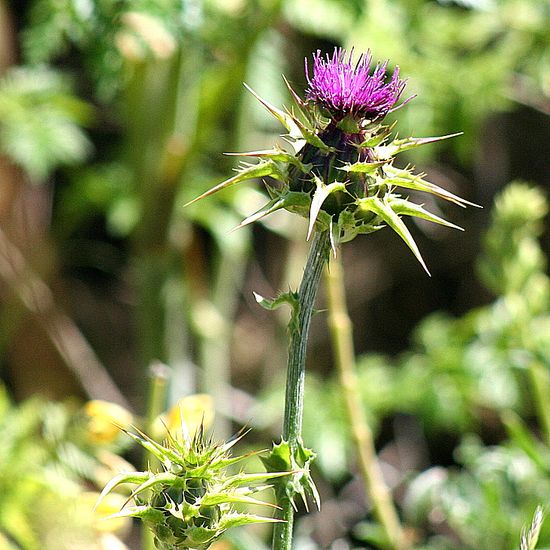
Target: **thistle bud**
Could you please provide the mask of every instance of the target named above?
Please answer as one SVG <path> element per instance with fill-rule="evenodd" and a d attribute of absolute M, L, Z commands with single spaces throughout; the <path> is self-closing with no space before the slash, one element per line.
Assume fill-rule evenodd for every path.
<path fill-rule="evenodd" d="M 109 518 L 140 517 L 152 531 L 155 538 L 155 546 L 160 550 L 205 550 L 229 528 L 249 524 L 280 521 L 272 518 L 237 511 L 236 505 L 261 505 L 275 507 L 271 504 L 254 498 L 252 494 L 268 488 L 267 480 L 287 475 L 287 472 L 275 473 L 229 473 L 230 467 L 251 455 L 231 457 L 228 451 L 241 439 L 242 435 L 227 443 L 216 444 L 206 438 L 201 427 L 191 439 L 188 435 L 188 430 L 184 430 L 183 438 L 169 436 L 165 444 L 160 444 L 140 432 L 127 434 L 141 445 L 161 463 L 162 470 L 158 472 L 149 471 L 122 473 L 109 482 L 101 494 L 98 504 L 114 489 L 120 484 L 129 483 L 137 485 L 126 502 L 134 501 L 133 505 L 125 507 Z"/>

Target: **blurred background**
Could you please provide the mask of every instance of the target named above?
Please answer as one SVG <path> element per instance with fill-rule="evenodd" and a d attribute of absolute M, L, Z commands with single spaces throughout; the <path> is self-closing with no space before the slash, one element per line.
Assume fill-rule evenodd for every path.
<path fill-rule="evenodd" d="M 550 295 L 546 260 L 550 244 L 544 221 L 550 176 L 550 7 L 548 0 L 6 0 L 0 2 L 0 378 L 3 398 L 0 410 L 0 548 L 108 548 L 94 527 L 84 543 L 66 527 L 87 522 L 79 516 L 55 527 L 28 517 L 28 509 L 82 514 L 65 499 L 102 483 L 96 472 L 107 446 L 112 461 L 124 452 L 121 441 L 86 441 L 74 425 L 88 399 L 117 403 L 138 418 L 146 414 L 152 366 L 167 380 L 166 408 L 188 394 L 207 393 L 216 406 L 215 434 L 224 439 L 245 423 L 253 428 L 246 445 L 263 449 L 279 437 L 284 391 L 287 311 L 268 312 L 258 307 L 252 291 L 270 297 L 299 283 L 307 250 L 305 221 L 281 212 L 252 227 L 230 231 L 266 201 L 262 182 L 246 183 L 184 209 L 183 204 L 231 175 L 236 159 L 222 153 L 270 148 L 283 132 L 242 85 L 244 81 L 274 106 L 290 105 L 283 73 L 300 94 L 305 89 L 304 58 L 340 45 L 399 66 L 413 100 L 390 116 L 400 137 L 422 137 L 464 132 L 462 136 L 404 154 L 399 162 L 412 164 L 431 181 L 483 207 L 463 210 L 420 195 L 430 209 L 466 229 L 462 232 L 422 223 L 408 224 L 433 275 L 430 279 L 392 230 L 358 238 L 341 249 L 366 412 L 375 432 L 385 473 L 411 541 L 417 549 L 517 549 L 522 526 L 530 521 L 536 504 L 550 504 Z M 319 454 L 314 475 L 323 499 L 323 510 L 299 518 L 297 549 L 385 548 L 361 489 L 334 371 L 322 291 L 310 338 L 304 439 Z M 219 543 L 221 549 L 264 548 L 269 534 L 260 529 Z M 550 524 L 540 541 L 550 547 Z"/>

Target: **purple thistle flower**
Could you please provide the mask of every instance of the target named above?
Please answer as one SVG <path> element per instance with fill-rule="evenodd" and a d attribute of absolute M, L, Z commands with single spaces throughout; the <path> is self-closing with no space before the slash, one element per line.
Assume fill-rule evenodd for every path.
<path fill-rule="evenodd" d="M 308 63 L 306 57 L 305 64 L 306 78 L 309 86 L 306 92 L 306 98 L 327 109 L 335 120 L 341 120 L 348 114 L 356 118 L 379 119 L 391 111 L 403 92 L 405 85 L 405 81 L 399 79 L 399 68 L 396 67 L 389 82 L 385 82 L 388 62 L 377 64 L 373 72 L 369 74 L 372 58 L 370 50 L 360 56 L 356 64 L 352 65 L 353 49 L 346 62 L 346 51 L 342 48 L 335 48 L 333 55 L 322 57 L 319 49 L 313 56 L 313 74 L 310 78 Z"/>

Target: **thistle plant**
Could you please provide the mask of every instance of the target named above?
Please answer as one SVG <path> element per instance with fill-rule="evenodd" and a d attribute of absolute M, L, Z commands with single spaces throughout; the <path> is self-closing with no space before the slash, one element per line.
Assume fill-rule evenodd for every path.
<path fill-rule="evenodd" d="M 372 57 L 369 51 L 353 62 L 353 51 L 348 55 L 344 49 L 336 48 L 333 54 L 324 56 L 317 50 L 310 68 L 307 58 L 305 68 L 307 88 L 303 99 L 285 79 L 293 104 L 291 108 L 282 110 L 272 105 L 248 88 L 269 113 L 283 125 L 287 132 L 284 137 L 289 146 L 287 150 L 276 144 L 272 149 L 237 154 L 259 159 L 256 164 L 243 163 L 235 175 L 212 188 L 189 204 L 243 181 L 256 178 L 269 178 L 264 180 L 270 199 L 262 208 L 241 222 L 242 227 L 281 209 L 304 216 L 309 220 L 307 238 L 314 236 L 299 292 L 283 294 L 274 300 L 257 299 L 264 306 L 271 309 L 285 302 L 292 306 L 284 420 L 281 444 L 274 447 L 271 458 L 265 461 L 268 467 L 289 471 L 298 469 L 300 473 L 278 481 L 276 491 L 284 522 L 275 526 L 273 549 L 290 550 L 292 542 L 294 496 L 308 492 L 316 493 L 308 472 L 313 453 L 302 446 L 301 437 L 306 349 L 309 326 L 321 274 L 329 257 L 330 247 L 336 253 L 337 246 L 361 234 L 371 233 L 387 226 L 393 229 L 406 244 L 427 272 L 427 267 L 413 238 L 401 217 L 406 216 L 419 218 L 457 229 L 461 228 L 428 211 L 402 194 L 402 189 L 426 192 L 463 207 L 471 203 L 426 180 L 423 174 L 416 174 L 412 167 L 397 168 L 393 160 L 401 152 L 458 135 L 424 138 L 391 136 L 395 125 L 385 125 L 383 121 L 386 115 L 409 102 L 413 97 L 400 101 L 407 83 L 400 76 L 398 66 L 388 78 L 388 62 L 378 64 L 371 70 Z"/>
<path fill-rule="evenodd" d="M 286 473 L 230 473 L 229 468 L 252 455 L 231 457 L 229 451 L 245 434 L 225 443 L 217 444 L 207 439 L 201 426 L 192 438 L 182 422 L 182 438 L 172 437 L 169 432 L 165 444 L 160 444 L 139 431 L 127 433 L 161 463 L 161 471 L 155 473 L 150 467 L 146 471 L 121 473 L 110 481 L 101 493 L 98 504 L 119 485 L 128 483 L 137 485 L 126 501 L 126 505 L 132 501 L 133 505 L 123 507 L 121 511 L 110 516 L 110 519 L 125 517 L 138 517 L 150 528 L 154 536 L 155 547 L 161 550 L 205 550 L 231 527 L 253 524 L 279 521 L 272 518 L 238 511 L 236 505 L 258 505 L 276 507 L 272 504 L 254 498 L 252 494 L 269 488 L 267 480 L 288 474 Z"/>

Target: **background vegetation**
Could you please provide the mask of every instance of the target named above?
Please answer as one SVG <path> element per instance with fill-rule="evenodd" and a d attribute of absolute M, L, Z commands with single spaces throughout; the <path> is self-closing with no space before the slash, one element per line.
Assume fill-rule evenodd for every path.
<path fill-rule="evenodd" d="M 546 260 L 549 251 L 545 191 L 550 185 L 550 3 L 537 0 L 21 0 L 0 2 L 0 434 L 0 548 L 116 548 L 129 526 L 118 525 L 117 538 L 92 524 L 89 491 L 99 488 L 119 462 L 124 443 L 112 435 L 90 436 L 90 420 L 107 413 L 80 407 L 88 399 L 112 400 L 140 417 L 146 415 L 151 364 L 159 361 L 169 366 L 167 407 L 182 396 L 204 391 L 213 397 L 217 411 L 215 434 L 223 439 L 247 422 L 253 429 L 246 442 L 256 448 L 268 447 L 280 432 L 287 313 L 268 313 L 256 304 L 252 291 L 271 297 L 299 281 L 307 247 L 305 223 L 281 212 L 260 225 L 231 232 L 241 219 L 263 204 L 261 182 L 225 192 L 184 210 L 183 204 L 229 175 L 236 162 L 221 152 L 267 149 L 280 131 L 243 87 L 243 81 L 275 105 L 289 104 L 283 72 L 298 90 L 304 90 L 303 59 L 318 49 L 329 52 L 338 44 L 399 65 L 414 99 L 395 115 L 400 136 L 429 136 L 464 131 L 464 136 L 413 152 L 405 159 L 448 190 L 484 206 L 484 210 L 447 211 L 445 217 L 467 229 L 462 233 L 419 223 L 411 228 L 433 275 L 429 279 L 392 231 L 377 232 L 343 247 L 343 258 L 365 407 L 375 432 L 382 465 L 412 543 L 417 549 L 518 549 L 522 526 L 530 522 L 537 503 L 548 507 L 550 483 L 550 292 Z M 305 440 L 319 454 L 314 475 L 323 499 L 323 509 L 299 518 L 297 549 L 384 548 L 360 485 L 333 369 L 324 313 L 313 318 L 307 383 Z M 261 529 L 233 534 L 219 548 L 262 548 L 269 535 Z M 541 534 L 539 548 L 550 547 L 549 521 Z M 130 548 L 140 548 L 134 533 L 125 538 Z"/>

